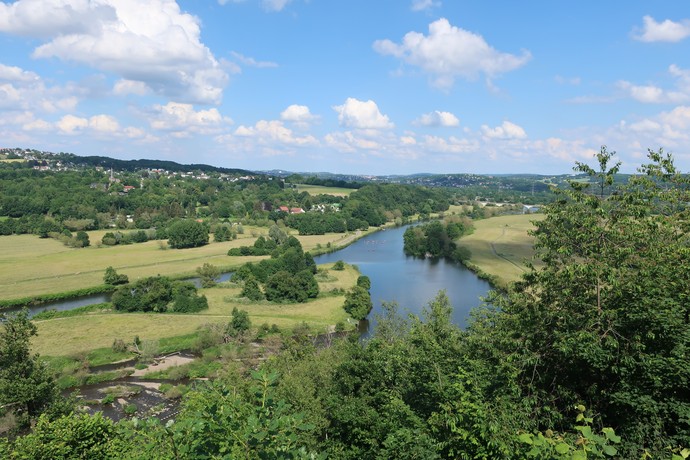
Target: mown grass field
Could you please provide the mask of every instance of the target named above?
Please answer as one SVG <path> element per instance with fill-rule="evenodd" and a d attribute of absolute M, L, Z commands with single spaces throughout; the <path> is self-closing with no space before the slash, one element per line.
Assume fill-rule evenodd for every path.
<path fill-rule="evenodd" d="M 313 185 L 302 184 L 298 184 L 297 187 L 298 192 L 306 192 L 311 195 L 327 194 L 337 196 L 349 196 L 355 189 L 342 188 L 334 187 L 329 187 Z"/>
<path fill-rule="evenodd" d="M 526 269 L 525 261 L 530 260 L 534 254 L 533 246 L 534 238 L 528 235 L 528 231 L 534 228 L 532 221 L 543 219 L 543 215 L 536 214 L 502 216 L 479 220 L 474 222 L 475 229 L 473 233 L 460 239 L 459 244 L 467 248 L 472 252 L 470 262 L 486 273 L 497 277 L 500 283 L 504 285 L 519 279 L 522 274 Z"/>
<path fill-rule="evenodd" d="M 64 292 L 94 286 L 101 285 L 105 269 L 111 265 L 121 274 L 127 274 L 131 282 L 144 277 L 158 275 L 171 276 L 194 275 L 196 268 L 206 263 L 222 267 L 236 267 L 246 262 L 260 259 L 253 257 L 228 257 L 227 252 L 230 248 L 253 244 L 256 235 L 267 234 L 268 229 L 264 228 L 245 228 L 245 233 L 232 242 L 211 243 L 202 247 L 181 250 L 173 249 L 161 249 L 161 242 L 157 241 L 128 245 L 108 246 L 97 246 L 105 231 L 89 232 L 92 247 L 76 249 L 67 247 L 53 239 L 41 239 L 34 235 L 16 235 L 0 237 L 0 299 L 14 299 L 44 294 Z M 323 235 L 299 237 L 304 249 L 309 250 L 327 246 L 329 242 L 334 247 L 347 244 L 352 237 L 344 234 Z"/>
<path fill-rule="evenodd" d="M 344 295 L 326 295 L 303 304 L 275 304 L 268 302 L 248 302 L 239 298 L 240 288 L 221 284 L 216 287 L 199 291 L 209 300 L 209 309 L 197 314 L 117 313 L 98 313 L 66 318 L 37 321 L 38 334 L 32 341 L 32 350 L 44 356 L 76 356 L 95 349 L 110 347 L 115 339 L 122 339 L 128 343 L 137 335 L 143 341 L 157 341 L 164 338 L 181 336 L 196 332 L 200 326 L 210 323 L 228 323 L 234 307 L 247 311 L 254 327 L 264 323 L 277 325 L 283 330 L 306 321 L 316 332 L 347 320 L 347 315 L 342 308 Z M 354 285 L 359 274 L 353 267 L 346 266 L 344 271 L 329 270 L 329 281 L 319 282 L 321 293 L 327 293 L 336 288 L 346 289 Z"/>

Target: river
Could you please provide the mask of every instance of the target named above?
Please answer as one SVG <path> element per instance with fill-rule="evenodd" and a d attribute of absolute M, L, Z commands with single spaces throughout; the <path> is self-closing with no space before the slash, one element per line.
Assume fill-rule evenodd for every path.
<path fill-rule="evenodd" d="M 408 226 L 404 226 L 373 233 L 336 252 L 315 257 L 315 263 L 322 264 L 342 260 L 346 263 L 356 265 L 362 273 L 370 278 L 373 309 L 369 317 L 369 330 L 375 325 L 376 314 L 382 313 L 381 303 L 395 301 L 399 306 L 400 313 L 408 312 L 418 314 L 436 295 L 440 290 L 445 290 L 453 307 L 453 322 L 461 327 L 465 327 L 470 309 L 481 304 L 480 297 L 486 296 L 491 286 L 461 264 L 443 259 L 423 259 L 407 256 L 403 253 L 403 234 Z"/>
<path fill-rule="evenodd" d="M 332 253 L 321 255 L 314 258 L 317 265 L 341 260 L 358 267 L 362 273 L 371 279 L 371 294 L 374 307 L 369 318 L 369 329 L 375 324 L 375 315 L 382 312 L 381 306 L 382 302 L 397 302 L 401 313 L 408 311 L 418 315 L 440 290 L 445 290 L 454 308 L 453 322 L 461 327 L 465 326 L 470 309 L 481 304 L 480 296 L 485 296 L 490 289 L 489 283 L 480 279 L 472 272 L 460 264 L 442 259 L 423 259 L 407 256 L 403 253 L 403 236 L 406 226 L 377 232 L 360 239 L 347 247 Z M 53 309 L 61 311 L 109 301 L 110 294 L 93 295 L 53 302 L 28 308 L 31 316 L 43 311 Z M 221 275 L 221 281 L 229 279 L 230 273 Z M 197 283 L 199 279 L 189 279 Z M 3 310 L 10 312 L 16 309 Z"/>

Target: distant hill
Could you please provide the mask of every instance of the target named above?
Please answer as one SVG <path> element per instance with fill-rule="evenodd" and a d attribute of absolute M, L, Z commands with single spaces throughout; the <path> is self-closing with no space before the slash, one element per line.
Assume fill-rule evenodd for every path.
<path fill-rule="evenodd" d="M 75 154 L 62 152 L 57 153 L 32 149 L 10 148 L 0 149 L 0 154 L 12 158 L 23 158 L 30 161 L 58 161 L 64 164 L 79 167 L 101 167 L 121 171 L 135 171 L 143 169 L 158 169 L 176 172 L 198 171 L 207 173 L 213 172 L 236 175 L 254 175 L 258 173 L 249 170 L 234 168 L 225 168 L 202 164 L 181 164 L 173 161 L 148 159 L 124 160 L 103 156 L 80 156 Z"/>
<path fill-rule="evenodd" d="M 101 156 L 89 156 L 83 157 L 72 154 L 60 154 L 63 162 L 67 161 L 74 164 L 93 167 L 100 166 L 106 168 L 112 168 L 116 170 L 134 171 L 144 169 L 161 169 L 173 172 L 198 171 L 207 172 L 214 172 L 237 175 L 245 175 L 256 174 L 250 171 L 242 169 L 217 167 L 204 164 L 182 164 L 166 160 L 141 159 L 135 160 L 122 160 Z"/>

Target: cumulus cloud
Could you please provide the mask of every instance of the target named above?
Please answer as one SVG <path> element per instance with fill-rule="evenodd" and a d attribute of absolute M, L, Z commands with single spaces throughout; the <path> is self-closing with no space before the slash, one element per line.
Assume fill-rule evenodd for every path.
<path fill-rule="evenodd" d="M 280 119 L 284 121 L 290 122 L 299 127 L 306 128 L 312 123 L 319 119 L 318 117 L 310 113 L 309 107 L 302 105 L 293 104 L 286 108 L 280 115 Z"/>
<path fill-rule="evenodd" d="M 509 121 L 504 121 L 501 125 L 491 129 L 488 125 L 482 125 L 481 129 L 484 136 L 491 139 L 523 139 L 527 137 L 527 135 L 523 128 Z"/>
<path fill-rule="evenodd" d="M 153 108 L 155 113 L 149 123 L 153 129 L 172 132 L 175 137 L 188 137 L 191 133 L 206 134 L 211 134 L 216 133 L 223 129 L 228 125 L 232 123 L 231 119 L 222 116 L 218 110 L 214 108 L 196 111 L 192 104 L 170 102 L 165 105 L 155 105 Z"/>
<path fill-rule="evenodd" d="M 36 73 L 12 66 L 0 65 L 0 108 L 7 111 L 27 111 L 54 112 L 60 110 L 72 110 L 77 104 L 79 99 L 76 94 L 80 92 L 77 88 L 66 86 L 55 86 L 49 87 Z"/>
<path fill-rule="evenodd" d="M 526 64 L 531 58 L 529 51 L 522 51 L 521 56 L 500 52 L 489 45 L 482 36 L 451 25 L 447 19 L 442 18 L 429 25 L 429 35 L 416 32 L 407 32 L 399 45 L 387 39 L 375 41 L 373 45 L 374 50 L 383 55 L 391 55 L 410 65 L 418 67 L 431 75 L 433 85 L 443 89 L 452 87 L 456 78 L 474 79 L 481 74 L 490 79 L 503 73 L 514 70 Z"/>
<path fill-rule="evenodd" d="M 253 126 L 238 126 L 233 135 L 237 137 L 252 138 L 263 144 L 280 144 L 290 146 L 313 146 L 319 143 L 312 135 L 301 136 L 297 136 L 292 130 L 288 128 L 280 120 L 260 120 Z"/>
<path fill-rule="evenodd" d="M 414 125 L 415 124 L 423 126 L 444 127 L 455 127 L 459 126 L 460 122 L 458 118 L 453 114 L 449 112 L 439 111 L 437 110 L 427 114 L 423 114 L 420 118 L 414 121 Z"/>
<path fill-rule="evenodd" d="M 14 34 L 41 38 L 47 40 L 33 51 L 33 58 L 55 58 L 75 62 L 118 75 L 124 79 L 143 83 L 157 93 L 176 100 L 199 103 L 219 103 L 228 77 L 208 48 L 201 43 L 199 19 L 182 11 L 174 0 L 102 0 L 96 1 L 76 0 L 19 0 L 11 4 L 0 3 L 0 31 Z"/>
<path fill-rule="evenodd" d="M 375 130 L 382 129 L 388 129 L 394 126 L 390 121 L 387 115 L 383 115 L 379 110 L 377 105 L 373 100 L 363 101 L 353 98 L 348 98 L 343 105 L 333 106 L 333 108 L 338 114 L 338 119 L 341 126 L 350 128 L 361 129 L 371 129 Z"/>
<path fill-rule="evenodd" d="M 633 32 L 633 36 L 636 40 L 644 42 L 678 42 L 690 36 L 690 20 L 683 20 L 680 22 L 675 22 L 668 19 L 658 23 L 653 17 L 647 15 L 643 17 L 643 25 L 641 29 L 637 29 Z"/>
<path fill-rule="evenodd" d="M 676 79 L 675 88 L 671 90 L 667 90 L 655 85 L 636 85 L 627 81 L 619 81 L 616 86 L 630 97 L 640 102 L 647 103 L 674 103 L 674 104 L 686 102 L 690 100 L 690 70 L 681 69 L 675 64 L 669 67 L 668 71 L 670 75 Z"/>

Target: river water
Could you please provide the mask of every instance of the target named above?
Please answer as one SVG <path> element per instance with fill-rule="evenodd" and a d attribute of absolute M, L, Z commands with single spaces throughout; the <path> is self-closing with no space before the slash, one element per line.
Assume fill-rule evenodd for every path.
<path fill-rule="evenodd" d="M 369 330 L 374 326 L 377 314 L 382 313 L 381 302 L 396 302 L 399 306 L 399 312 L 421 313 L 423 309 L 441 290 L 445 290 L 453 307 L 453 322 L 461 327 L 465 327 L 470 309 L 482 304 L 480 298 L 485 296 L 491 288 L 489 283 L 479 278 L 472 272 L 460 264 L 442 259 L 422 259 L 404 255 L 403 246 L 403 235 L 407 226 L 384 230 L 371 234 L 336 252 L 315 257 L 315 263 L 322 264 L 342 260 L 346 263 L 356 265 L 362 273 L 370 278 L 373 309 L 369 317 Z"/>

